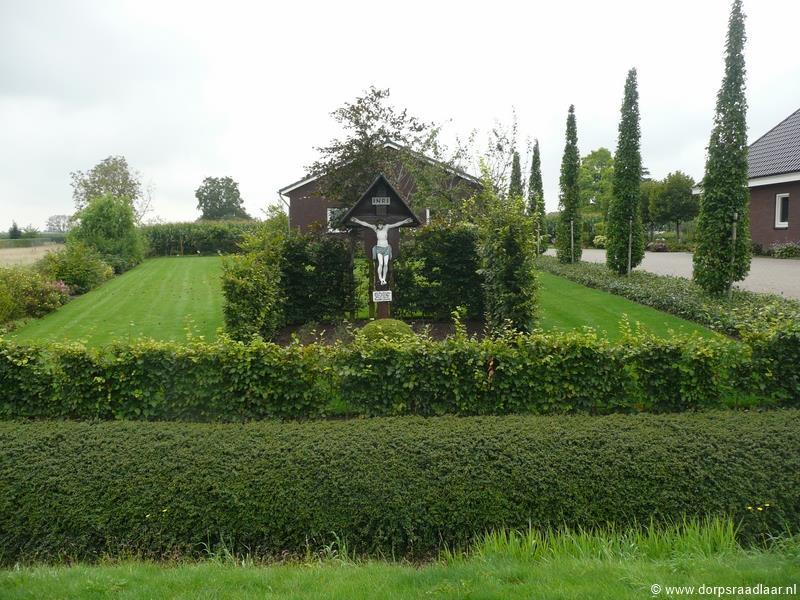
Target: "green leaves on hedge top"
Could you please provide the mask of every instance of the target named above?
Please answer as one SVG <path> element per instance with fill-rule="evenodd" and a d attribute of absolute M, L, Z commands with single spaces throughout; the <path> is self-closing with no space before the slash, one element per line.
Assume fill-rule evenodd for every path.
<path fill-rule="evenodd" d="M 373 419 L 308 423 L 266 423 L 227 425 L 164 423 L 0 423 L 0 562 L 8 564 L 27 559 L 94 559 L 99 555 L 167 557 L 200 554 L 222 542 L 232 551 L 257 556 L 276 556 L 319 548 L 338 537 L 360 554 L 425 557 L 443 548 L 467 544 L 474 536 L 498 528 L 624 526 L 696 516 L 729 515 L 740 524 L 745 539 L 754 533 L 753 516 L 746 507 L 769 502 L 771 509 L 759 519 L 760 531 L 795 532 L 800 528 L 800 414 L 796 411 L 720 412 L 666 416 L 422 418 Z"/>

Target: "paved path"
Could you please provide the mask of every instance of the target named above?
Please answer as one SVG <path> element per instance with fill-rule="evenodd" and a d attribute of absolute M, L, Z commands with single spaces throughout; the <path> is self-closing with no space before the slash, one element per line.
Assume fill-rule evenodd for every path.
<path fill-rule="evenodd" d="M 745 280 L 736 284 L 737 286 L 751 291 L 773 293 L 800 300 L 800 260 L 790 259 L 779 259 L 760 257 L 753 257 L 749 274 Z M 644 270 L 663 275 L 670 275 L 691 278 L 692 274 L 692 254 L 684 252 L 646 252 L 644 260 L 638 268 Z M 585 262 L 605 263 L 605 251 L 598 249 L 584 249 L 582 255 Z M 546 252 L 550 255 L 555 255 L 554 249 Z"/>

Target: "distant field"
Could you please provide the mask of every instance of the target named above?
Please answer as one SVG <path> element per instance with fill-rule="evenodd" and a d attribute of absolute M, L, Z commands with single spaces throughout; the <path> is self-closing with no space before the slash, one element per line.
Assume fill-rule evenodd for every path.
<path fill-rule="evenodd" d="M 0 248 L 0 266 L 5 266 L 28 265 L 34 263 L 49 252 L 61 249 L 64 244 L 53 244 L 48 245 L 20 248 Z"/>
<path fill-rule="evenodd" d="M 217 329 L 223 327 L 221 275 L 221 259 L 217 257 L 170 257 L 149 260 L 133 270 L 74 300 L 50 315 L 31 322 L 16 333 L 18 340 L 82 340 L 95 347 L 118 339 L 145 337 L 161 340 L 184 340 L 189 330 L 210 340 L 216 338 Z M 666 337 L 670 330 L 685 333 L 695 332 L 708 337 L 717 335 L 704 327 L 608 293 L 588 288 L 547 273 L 540 273 L 540 291 L 541 327 L 547 330 L 570 330 L 587 326 L 604 331 L 610 340 L 620 337 L 620 321 L 625 314 L 632 324 L 638 322 L 657 335 Z"/>
<path fill-rule="evenodd" d="M 117 339 L 127 339 L 141 336 L 161 340 L 185 340 L 187 331 L 211 339 L 216 337 L 216 329 L 223 325 L 221 282 L 220 284 L 221 261 L 220 257 L 171 257 L 153 259 L 110 281 L 95 290 L 77 298 L 44 318 L 31 322 L 16 333 L 18 340 L 55 340 L 59 341 L 82 340 L 93 346 L 105 344 Z"/>

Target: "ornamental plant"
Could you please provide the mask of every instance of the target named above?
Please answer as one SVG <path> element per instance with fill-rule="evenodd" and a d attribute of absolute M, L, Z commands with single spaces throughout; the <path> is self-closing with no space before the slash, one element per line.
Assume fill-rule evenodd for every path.
<path fill-rule="evenodd" d="M 721 88 L 718 93 L 713 127 L 708 149 L 705 173 L 703 180 L 696 236 L 697 245 L 694 255 L 694 280 L 709 292 L 718 295 L 728 292 L 734 282 L 742 280 L 749 272 L 751 257 L 751 246 L 749 229 L 748 154 L 746 124 L 745 65 L 743 50 L 746 37 L 741 0 L 734 0 L 729 19 L 725 53 L 725 72 Z"/>
<path fill-rule="evenodd" d="M 578 180 L 580 160 L 577 144 L 577 132 L 574 105 L 570 105 L 566 125 L 566 142 L 562 160 L 560 180 L 560 212 L 556 232 L 556 252 L 559 261 L 570 263 L 580 261 L 581 255 L 581 224 L 580 191 Z"/>
<path fill-rule="evenodd" d="M 640 203 L 641 192 L 640 187 L 642 168 L 641 163 L 639 113 L 636 69 L 631 69 L 627 76 L 621 112 L 617 150 L 614 160 L 613 193 L 609 206 L 606 228 L 606 263 L 609 268 L 620 274 L 625 274 L 638 265 L 644 257 L 645 239 L 641 216 Z"/>

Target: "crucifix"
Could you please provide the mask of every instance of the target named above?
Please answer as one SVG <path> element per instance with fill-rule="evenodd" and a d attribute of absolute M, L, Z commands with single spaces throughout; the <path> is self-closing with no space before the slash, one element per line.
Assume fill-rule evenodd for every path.
<path fill-rule="evenodd" d="M 341 222 L 346 225 L 358 225 L 375 233 L 375 242 L 367 256 L 371 256 L 372 271 L 376 274 L 371 283 L 371 302 L 377 306 L 377 318 L 387 318 L 390 313 L 390 304 L 393 300 L 390 285 L 390 262 L 394 257 L 393 245 L 389 237 L 390 231 L 406 226 L 417 227 L 422 223 L 382 173 L 374 181 L 357 202 L 342 218 Z"/>

